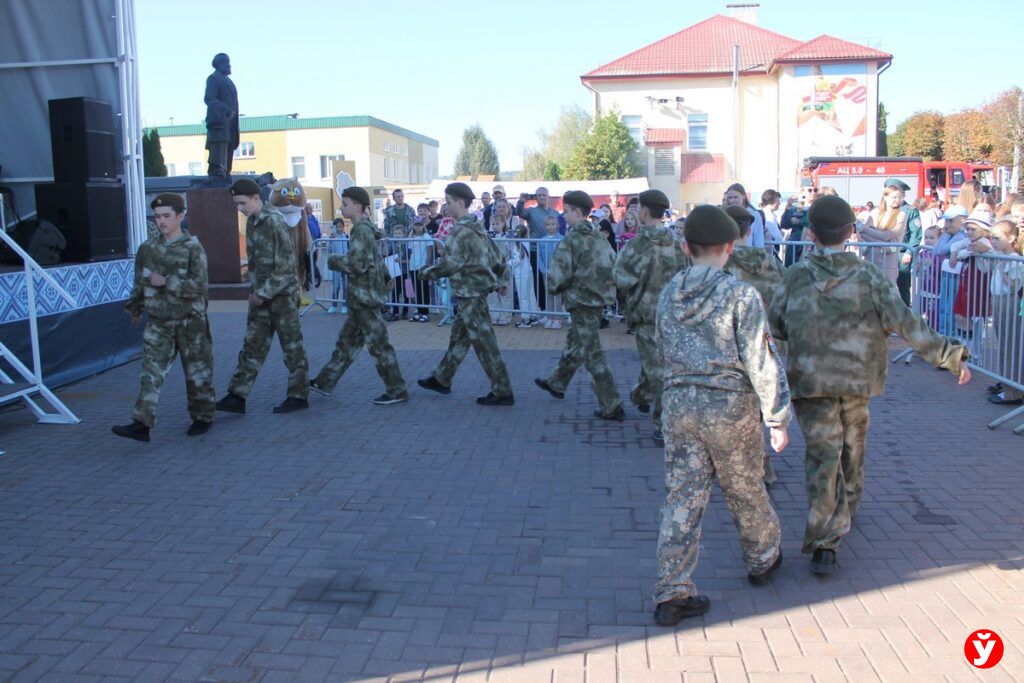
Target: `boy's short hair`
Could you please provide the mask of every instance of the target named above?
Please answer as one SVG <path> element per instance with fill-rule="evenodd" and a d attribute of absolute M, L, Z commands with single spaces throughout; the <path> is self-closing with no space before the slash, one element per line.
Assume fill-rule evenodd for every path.
<path fill-rule="evenodd" d="M 761 196 L 761 205 L 766 206 L 781 200 L 781 194 L 777 191 L 773 189 L 768 189 L 763 192 Z"/>
<path fill-rule="evenodd" d="M 417 210 L 422 209 L 428 209 L 429 211 L 429 205 L 426 203 L 422 203 L 422 202 L 417 205 Z"/>
<path fill-rule="evenodd" d="M 725 212 L 735 221 L 739 230 L 739 236 L 741 239 L 750 234 L 753 220 L 753 216 L 743 207 L 739 206 L 730 206 L 725 208 Z"/>
<path fill-rule="evenodd" d="M 808 216 L 809 227 L 823 246 L 832 246 L 839 245 L 846 241 L 852 233 L 856 217 L 850 205 L 844 200 L 836 195 L 823 194 L 814 201 L 809 209 Z"/>

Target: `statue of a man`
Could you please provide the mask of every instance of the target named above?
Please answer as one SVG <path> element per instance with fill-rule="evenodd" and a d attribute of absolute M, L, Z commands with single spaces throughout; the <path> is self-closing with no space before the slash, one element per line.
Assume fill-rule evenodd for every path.
<path fill-rule="evenodd" d="M 230 175 L 234 151 L 239 145 L 238 97 L 236 88 L 229 76 L 232 72 L 228 54 L 220 53 L 213 58 L 212 65 L 215 70 L 207 79 L 204 100 L 207 107 L 206 125 L 207 129 L 206 148 L 209 152 L 208 167 L 208 177 L 229 179 Z"/>

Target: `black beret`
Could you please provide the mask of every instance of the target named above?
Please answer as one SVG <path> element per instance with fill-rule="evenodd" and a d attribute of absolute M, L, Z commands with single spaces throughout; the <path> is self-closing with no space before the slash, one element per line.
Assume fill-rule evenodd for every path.
<path fill-rule="evenodd" d="M 740 236 L 738 227 L 733 219 L 721 208 L 713 205 L 702 205 L 695 208 L 687 215 L 684 225 L 684 236 L 686 241 L 705 246 L 713 246 L 723 244 L 737 240 Z"/>
<path fill-rule="evenodd" d="M 816 226 L 825 229 L 842 227 L 856 222 L 856 216 L 848 203 L 839 196 L 831 195 L 824 195 L 819 197 L 812 203 L 808 213 L 808 221 L 812 228 Z"/>
<path fill-rule="evenodd" d="M 897 178 L 888 178 L 884 183 L 884 187 L 895 187 L 900 190 L 904 192 L 910 191 L 911 187 L 901 180 Z"/>
<path fill-rule="evenodd" d="M 170 207 L 177 213 L 183 213 L 185 210 L 185 202 L 181 195 L 174 193 L 163 193 L 156 196 L 152 201 L 150 205 L 153 210 L 159 207 Z"/>
<path fill-rule="evenodd" d="M 352 186 L 345 189 L 341 194 L 341 198 L 348 198 L 353 201 L 360 204 L 364 207 L 368 207 L 371 203 L 368 192 L 364 188 L 356 186 Z"/>
<path fill-rule="evenodd" d="M 460 182 L 454 182 L 446 186 L 445 190 L 445 194 L 464 201 L 467 206 L 476 198 L 471 188 L 466 183 Z"/>
<path fill-rule="evenodd" d="M 725 208 L 725 212 L 738 223 L 740 222 L 753 223 L 753 216 L 743 207 L 734 205 Z"/>
<path fill-rule="evenodd" d="M 667 196 L 662 191 L 655 189 L 651 189 L 640 193 L 638 197 L 640 205 L 653 209 L 660 209 L 664 211 L 668 210 L 671 204 Z"/>
<path fill-rule="evenodd" d="M 585 192 L 577 190 L 573 190 L 565 193 L 563 196 L 563 203 L 580 209 L 585 215 L 589 215 L 595 205 L 590 195 Z"/>
<path fill-rule="evenodd" d="M 230 191 L 233 196 L 250 195 L 255 195 L 259 196 L 261 194 L 259 185 L 253 180 L 246 178 L 235 181 L 230 187 Z"/>

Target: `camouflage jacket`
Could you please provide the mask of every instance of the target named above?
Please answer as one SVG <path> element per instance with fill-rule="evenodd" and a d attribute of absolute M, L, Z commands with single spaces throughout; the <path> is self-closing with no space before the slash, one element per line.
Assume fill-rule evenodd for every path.
<path fill-rule="evenodd" d="M 785 426 L 790 418 L 790 396 L 784 369 L 774 345 L 761 299 L 754 288 L 722 270 L 705 265 L 693 265 L 676 275 L 662 291 L 658 302 L 656 324 L 656 337 L 665 368 L 664 389 L 692 385 L 726 391 L 755 393 L 760 401 L 763 421 L 769 426 Z"/>
<path fill-rule="evenodd" d="M 960 342 L 935 333 L 902 302 L 896 289 L 882 270 L 852 253 L 816 250 L 787 270 L 769 310 L 769 318 L 773 332 L 780 340 L 788 340 L 788 375 L 794 398 L 880 395 L 884 391 L 888 362 L 887 336 L 893 332 L 899 333 L 924 360 L 958 375 L 968 354 Z"/>
<path fill-rule="evenodd" d="M 564 305 L 567 310 L 578 307 L 599 307 L 615 303 L 615 290 L 612 276 L 615 254 L 606 237 L 589 222 L 583 222 L 570 228 L 567 234 L 559 243 L 549 263 L 547 283 L 551 291 L 562 296 Z"/>
<path fill-rule="evenodd" d="M 665 285 L 682 269 L 689 266 L 691 262 L 679 247 L 672 232 L 666 227 L 645 225 L 634 238 L 627 242 L 616 258 L 613 270 L 614 283 L 620 299 L 624 302 L 627 319 L 633 324 L 653 324 L 659 296 Z"/>
<path fill-rule="evenodd" d="M 293 296 L 297 294 L 299 286 L 292 240 L 283 217 L 279 210 L 265 202 L 260 212 L 248 218 L 246 224 L 246 246 L 249 278 L 253 294 L 268 300 L 280 295 Z"/>
<path fill-rule="evenodd" d="M 416 212 L 415 208 L 405 203 L 404 221 L 398 219 L 397 205 L 391 205 L 384 210 L 383 217 L 383 231 L 387 237 L 391 237 L 396 226 L 404 226 L 407 234 L 416 216 Z"/>
<path fill-rule="evenodd" d="M 766 309 L 770 308 L 777 286 L 782 283 L 783 266 L 775 256 L 767 252 L 762 248 L 745 246 L 737 243 L 723 270 L 732 273 L 736 278 L 753 286 L 759 293 Z"/>
<path fill-rule="evenodd" d="M 484 296 L 497 289 L 506 279 L 507 264 L 505 254 L 488 235 L 483 226 L 473 214 L 468 214 L 456 222 L 444 245 L 444 255 L 434 264 L 420 271 L 421 277 L 428 279 L 450 278 L 453 294 L 458 297 L 469 298 Z"/>
<path fill-rule="evenodd" d="M 354 224 L 348 239 L 348 253 L 328 256 L 328 269 L 349 274 L 347 296 L 349 305 L 353 305 L 372 308 L 383 306 L 387 299 L 387 284 L 388 276 L 377 240 L 378 233 L 372 222 L 364 216 Z"/>
<path fill-rule="evenodd" d="M 145 311 L 153 320 L 182 320 L 195 315 L 205 315 L 207 307 L 208 268 L 206 253 L 198 239 L 184 231 L 181 237 L 168 242 L 162 234 L 149 239 L 140 246 L 135 258 L 135 272 L 134 285 L 125 307 L 134 316 Z M 155 273 L 166 277 L 166 284 L 160 288 L 149 284 L 150 275 Z"/>

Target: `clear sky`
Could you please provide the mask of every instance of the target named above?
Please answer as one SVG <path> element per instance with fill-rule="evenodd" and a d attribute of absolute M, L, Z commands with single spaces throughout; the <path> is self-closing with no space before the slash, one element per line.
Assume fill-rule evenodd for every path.
<path fill-rule="evenodd" d="M 717 13 L 728 14 L 724 3 L 669 0 L 588 1 L 584 0 L 515 0 L 511 2 L 402 0 L 363 3 L 352 0 L 229 1 L 221 0 L 136 0 L 143 118 L 146 126 L 200 122 L 206 113 L 201 97 L 213 54 L 229 53 L 243 115 L 371 115 L 440 140 L 440 172 L 449 174 L 465 127 L 478 122 L 496 145 L 502 170 L 520 170 L 524 146 L 536 146 L 536 130 L 551 127 L 563 105 L 577 104 L 590 112 L 593 101 L 578 79 L 581 74 Z M 892 52 L 893 64 L 880 78 L 881 99 L 890 112 L 889 128 L 919 109 L 936 109 L 945 113 L 979 104 L 1012 85 L 1024 85 L 1024 54 L 1018 38 L 1024 13 L 1020 0 L 993 0 L 980 5 L 942 0 L 925 3 L 864 0 L 843 3 L 764 0 L 760 8 L 758 25 L 803 41 L 824 33 Z"/>

